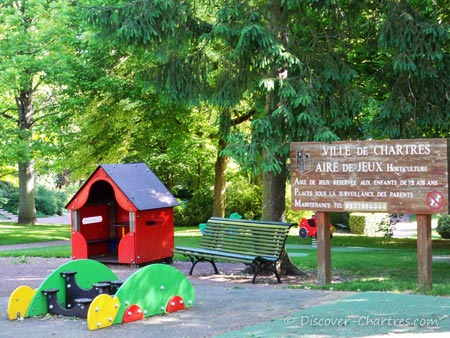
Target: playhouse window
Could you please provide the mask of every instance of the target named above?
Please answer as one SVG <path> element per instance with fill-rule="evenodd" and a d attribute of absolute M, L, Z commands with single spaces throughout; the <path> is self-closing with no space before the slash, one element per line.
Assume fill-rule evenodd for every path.
<path fill-rule="evenodd" d="M 146 226 L 153 226 L 162 225 L 164 223 L 164 219 L 160 218 L 155 219 L 147 220 L 145 223 Z"/>
<path fill-rule="evenodd" d="M 88 224 L 101 223 L 103 220 L 102 216 L 92 216 L 90 217 L 86 217 L 82 219 L 82 224 L 84 225 Z"/>

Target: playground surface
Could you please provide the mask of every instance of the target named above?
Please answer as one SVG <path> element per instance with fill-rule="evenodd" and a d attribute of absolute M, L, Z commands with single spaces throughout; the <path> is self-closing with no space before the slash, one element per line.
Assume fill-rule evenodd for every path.
<path fill-rule="evenodd" d="M 7 302 L 10 294 L 17 286 L 26 285 L 37 288 L 49 273 L 69 260 L 66 259 L 21 258 L 0 258 L 0 272 L 2 276 L 0 287 L 0 337 L 16 337 L 27 336 L 35 338 L 54 337 L 62 338 L 83 337 L 115 338 L 122 337 L 219 337 L 223 338 L 240 337 L 394 337 L 402 338 L 417 337 L 445 337 L 450 331 L 450 298 L 419 295 L 378 292 L 342 292 L 299 289 L 289 288 L 289 282 L 281 284 L 275 283 L 272 277 L 259 277 L 256 284 L 250 284 L 251 276 L 244 277 L 239 273 L 245 265 L 239 264 L 219 264 L 219 270 L 225 273 L 220 275 L 211 275 L 210 267 L 206 263 L 204 269 L 196 270 L 196 275 L 189 278 L 195 289 L 196 297 L 193 306 L 187 310 L 160 316 L 149 317 L 141 321 L 111 327 L 95 331 L 87 331 L 86 320 L 49 315 L 17 321 L 8 321 L 6 314 Z M 115 265 L 109 267 L 123 280 L 137 270 L 129 266 Z M 176 262 L 174 266 L 187 275 L 190 264 L 185 262 Z"/>

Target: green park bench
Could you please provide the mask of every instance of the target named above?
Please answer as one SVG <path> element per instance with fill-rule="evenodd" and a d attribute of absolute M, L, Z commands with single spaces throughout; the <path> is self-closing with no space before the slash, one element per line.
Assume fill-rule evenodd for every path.
<path fill-rule="evenodd" d="M 197 263 L 206 261 L 211 263 L 216 274 L 219 273 L 215 263 L 215 259 L 219 259 L 224 261 L 239 262 L 250 266 L 253 272 L 253 276 L 252 283 L 254 283 L 257 275 L 264 270 L 272 271 L 275 275 L 279 283 L 282 283 L 275 266 L 281 257 L 290 228 L 293 224 L 289 223 L 247 220 L 213 217 L 208 220 L 203 229 L 203 235 L 197 248 L 183 247 L 176 247 L 174 251 L 176 253 L 185 255 L 191 260 L 192 264 L 189 275 L 191 275 Z"/>

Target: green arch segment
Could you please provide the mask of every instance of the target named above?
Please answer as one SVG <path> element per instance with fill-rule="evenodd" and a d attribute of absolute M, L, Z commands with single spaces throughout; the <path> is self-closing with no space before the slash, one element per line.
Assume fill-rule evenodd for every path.
<path fill-rule="evenodd" d="M 143 311 L 145 317 L 166 313 L 166 306 L 170 298 L 174 296 L 179 296 L 183 298 L 186 308 L 192 306 L 195 298 L 195 292 L 193 286 L 183 273 L 169 265 L 161 264 L 153 264 L 145 267 L 137 271 L 125 281 L 119 289 L 116 294 L 120 302 L 120 307 L 116 317 L 115 316 L 114 324 L 122 323 L 124 313 L 128 306 L 133 305 L 138 305 Z"/>

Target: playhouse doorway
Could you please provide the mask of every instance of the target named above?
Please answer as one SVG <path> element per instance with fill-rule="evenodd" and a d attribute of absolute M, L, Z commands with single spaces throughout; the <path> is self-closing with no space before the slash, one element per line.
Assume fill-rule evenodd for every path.
<path fill-rule="evenodd" d="M 118 205 L 116 201 L 113 187 L 107 181 L 97 181 L 92 186 L 89 192 L 89 196 L 84 207 L 80 209 L 80 222 L 79 233 L 84 237 L 87 247 L 87 258 L 107 263 L 118 263 L 118 249 L 120 241 L 129 231 L 129 213 Z"/>

